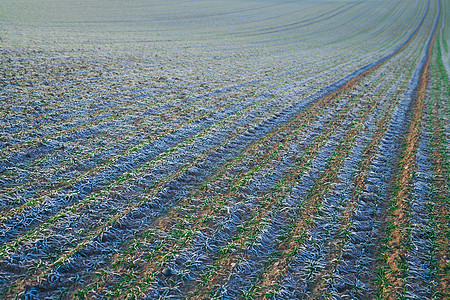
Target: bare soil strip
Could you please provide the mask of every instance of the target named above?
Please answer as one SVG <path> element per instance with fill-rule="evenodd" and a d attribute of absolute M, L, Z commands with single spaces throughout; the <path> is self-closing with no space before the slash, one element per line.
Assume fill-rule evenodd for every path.
<path fill-rule="evenodd" d="M 434 175 L 432 179 L 433 190 L 434 214 L 435 224 L 434 228 L 435 234 L 435 242 L 437 246 L 435 252 L 437 256 L 437 264 L 435 265 L 436 277 L 438 285 L 435 289 L 436 297 L 444 299 L 450 297 L 450 270 L 449 266 L 450 248 L 449 224 L 450 212 L 450 165 L 448 149 L 446 143 L 445 119 L 444 116 L 446 111 L 448 111 L 448 103 L 444 102 L 450 98 L 448 82 L 449 82 L 448 74 L 442 64 L 441 50 L 439 43 L 435 43 L 435 59 L 431 62 L 432 70 L 430 74 L 432 77 L 428 96 L 432 99 L 429 101 L 428 114 L 429 129 L 431 133 L 430 147 L 433 152 L 431 158 Z"/>
<path fill-rule="evenodd" d="M 385 222 L 389 224 L 386 228 L 386 233 L 389 238 L 387 245 L 387 250 L 383 255 L 385 258 L 384 279 L 382 282 L 380 293 L 384 299 L 396 299 L 404 294 L 405 279 L 408 273 L 405 267 L 406 262 L 408 233 L 409 219 L 409 203 L 411 195 L 410 191 L 413 181 L 413 175 L 415 168 L 417 148 L 419 143 L 425 106 L 425 100 L 429 74 L 428 74 L 431 58 L 433 44 L 436 34 L 436 29 L 440 15 L 440 1 L 439 6 L 432 31 L 428 41 L 423 63 L 419 71 L 418 82 L 414 83 L 416 88 L 412 93 L 413 101 L 411 102 L 408 125 L 403 142 L 405 145 L 400 156 L 399 167 L 395 176 L 396 182 L 393 188 L 393 199 L 389 208 L 389 212 Z"/>

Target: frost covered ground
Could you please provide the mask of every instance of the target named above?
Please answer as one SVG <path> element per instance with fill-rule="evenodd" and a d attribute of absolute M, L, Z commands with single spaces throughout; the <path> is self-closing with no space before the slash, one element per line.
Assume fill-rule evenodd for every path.
<path fill-rule="evenodd" d="M 0 297 L 4 299 L 142 298 L 147 299 L 405 299 L 444 299 L 449 296 L 449 109 L 448 38 L 449 2 L 436 0 L 374 1 L 204 0 L 190 1 L 98 0 L 58 1 L 4 0 L 0 4 Z"/>

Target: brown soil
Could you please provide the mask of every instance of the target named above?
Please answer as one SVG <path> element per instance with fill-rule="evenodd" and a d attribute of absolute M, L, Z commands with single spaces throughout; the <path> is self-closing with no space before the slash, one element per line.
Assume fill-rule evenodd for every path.
<path fill-rule="evenodd" d="M 397 299 L 403 289 L 405 282 L 405 274 L 402 268 L 402 264 L 405 260 L 407 253 L 405 246 L 406 230 L 409 223 L 409 200 L 411 196 L 410 191 L 412 184 L 413 175 L 415 168 L 416 152 L 420 137 L 425 106 L 426 89 L 427 89 L 432 47 L 436 33 L 434 33 L 430 45 L 427 51 L 428 58 L 420 76 L 419 83 L 416 96 L 413 100 L 409 124 L 406 135 L 404 139 L 406 146 L 402 153 L 400 165 L 396 175 L 398 188 L 393 196 L 395 203 L 395 207 L 390 216 L 387 217 L 387 222 L 392 222 L 394 228 L 390 235 L 390 240 L 388 243 L 388 251 L 385 264 L 387 267 L 385 278 L 387 283 L 382 287 L 382 294 L 384 299 Z"/>
<path fill-rule="evenodd" d="M 351 107 L 352 106 L 347 106 L 336 118 L 332 120 L 330 125 L 325 125 L 326 129 L 319 137 L 322 139 L 314 144 L 314 142 L 304 151 L 308 153 L 308 159 L 302 159 L 291 169 L 294 170 L 283 181 L 285 186 L 291 186 L 297 177 L 299 172 L 303 170 L 320 147 L 333 131 L 336 122 L 339 122 Z M 216 268 L 222 270 L 218 273 L 204 286 L 200 287 L 203 292 L 201 294 L 192 299 L 200 299 L 207 296 L 208 292 L 214 289 L 214 286 L 223 280 L 226 276 L 234 267 L 237 263 L 236 259 L 241 251 L 239 251 L 222 258 L 217 263 Z M 277 193 L 272 193 L 268 196 L 270 205 L 268 207 L 264 207 L 264 210 L 252 219 L 252 226 L 245 227 L 247 234 L 241 236 L 233 242 L 243 245 L 251 233 L 257 232 L 261 220 L 278 202 L 278 200 L 286 196 L 285 192 L 282 191 Z M 332 99 L 336 100 L 338 99 L 334 98 Z"/>
<path fill-rule="evenodd" d="M 449 222 L 448 224 L 449 216 L 449 185 L 450 180 L 449 176 L 448 161 L 445 156 L 446 154 L 446 145 L 441 142 L 445 140 L 445 130 L 440 120 L 439 114 L 437 110 L 437 103 L 434 103 L 434 113 L 430 119 L 433 131 L 431 143 L 431 147 L 433 150 L 433 168 L 434 176 L 433 180 L 434 194 L 436 205 L 436 237 L 436 244 L 438 245 L 436 253 L 438 259 L 436 269 L 438 285 L 437 290 L 437 294 L 443 298 L 450 297 L 450 278 L 449 265 L 450 257 Z M 447 74 L 442 73 L 444 77 Z"/>
<path fill-rule="evenodd" d="M 266 164 L 271 158 L 271 154 L 276 150 L 278 145 L 286 140 L 297 129 L 314 120 L 310 116 L 312 111 L 328 104 L 328 101 L 323 101 L 314 104 L 294 119 L 263 138 L 245 150 L 250 157 L 254 157 L 253 161 L 258 161 L 257 157 Z M 174 209 L 168 212 L 165 217 L 156 219 L 153 227 L 162 228 L 166 230 L 170 228 L 179 218 L 179 213 Z M 218 215 L 213 202 L 195 211 L 195 218 L 200 225 L 203 216 Z M 160 260 L 152 260 L 151 263 L 146 262 L 139 272 L 140 276 L 147 276 L 157 271 L 156 265 Z M 206 188 L 193 196 L 196 199 L 203 199 L 208 198 L 209 190 L 210 189 Z M 216 180 L 221 180 L 221 178 L 226 172 L 230 164 L 226 164 L 228 165 L 213 176 L 205 181 L 208 182 L 212 177 Z M 235 193 L 234 189 L 230 188 L 225 193 L 221 195 L 219 200 L 231 197 Z M 244 173 L 239 176 L 235 181 L 239 183 L 248 174 Z M 131 259 L 135 259 L 144 255 L 144 254 L 136 251 Z M 119 256 L 113 258 L 109 264 L 111 265 L 115 262 L 122 259 Z M 234 163 L 241 161 L 240 154 Z M 271 147 L 266 146 L 270 143 Z M 282 133 L 283 131 L 290 134 Z M 262 146 L 262 152 L 260 148 Z"/>
<path fill-rule="evenodd" d="M 282 275 L 287 269 L 289 265 L 289 261 L 286 259 L 278 259 L 276 266 L 269 267 L 265 270 L 263 279 L 257 283 L 257 298 L 263 298 L 266 292 L 268 292 L 279 280 Z M 383 64 L 388 61 L 381 62 L 348 82 L 340 89 L 329 95 L 326 97 L 335 97 L 344 92 L 350 90 L 353 85 L 360 81 L 369 74 L 379 68 Z M 311 198 L 310 203 L 308 203 L 308 207 L 302 210 L 305 216 L 313 216 L 316 210 L 313 205 L 319 202 L 318 196 L 316 196 Z M 331 172 L 330 175 L 324 177 L 318 185 L 320 187 L 326 187 L 328 181 L 333 179 L 336 175 L 331 176 Z M 285 244 L 279 249 L 281 253 L 287 253 L 296 246 L 292 244 Z M 297 224 L 296 228 L 302 229 L 311 227 L 307 223 L 308 220 L 302 220 L 301 224 Z M 393 55 L 395 55 L 399 53 L 407 47 L 417 34 L 417 33 L 401 48 Z M 316 192 L 321 193 L 320 188 Z M 333 164 L 334 168 L 338 164 Z M 295 231 L 292 236 L 295 236 Z"/>
<path fill-rule="evenodd" d="M 372 138 L 370 143 L 364 151 L 363 154 L 364 159 L 359 166 L 359 168 L 353 181 L 353 185 L 354 187 L 352 191 L 353 196 L 348 200 L 342 213 L 343 219 L 342 217 L 341 227 L 349 223 L 354 214 L 354 209 L 358 203 L 356 202 L 365 186 L 367 176 L 371 166 L 371 163 L 376 153 L 377 148 L 376 148 L 383 136 L 388 124 L 387 119 L 389 115 L 387 112 L 384 117 L 378 122 L 379 127 Z M 319 277 L 318 281 L 315 285 L 311 294 L 313 298 L 318 297 L 325 289 L 326 281 L 324 280 L 327 274 L 331 274 L 336 267 L 342 254 L 343 246 L 347 239 L 344 237 L 337 237 L 327 245 L 330 249 L 326 261 L 330 262 L 324 269 Z"/>

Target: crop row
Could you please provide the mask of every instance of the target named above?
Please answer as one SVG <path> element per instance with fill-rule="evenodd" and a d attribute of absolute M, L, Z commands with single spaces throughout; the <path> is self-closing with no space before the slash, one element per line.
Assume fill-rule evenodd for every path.
<path fill-rule="evenodd" d="M 25 37 L 33 31 L 35 50 L 9 35 L 13 27 L 4 20 L 6 37 L 0 64 L 2 76 L 0 98 L 6 103 L 0 110 L 0 298 L 81 298 L 304 299 L 393 298 L 431 299 L 448 297 L 448 76 L 442 62 L 440 27 L 446 16 L 441 1 L 317 2 L 234 1 L 164 1 L 141 4 L 133 11 L 118 0 L 101 10 L 102 20 L 90 11 L 104 5 L 102 1 L 87 4 L 85 13 L 56 20 L 45 12 L 46 3 L 34 9 L 50 20 L 17 18 L 15 28 Z M 54 40 L 53 46 L 42 50 L 38 45 L 48 31 Z M 53 10 L 67 15 L 63 2 L 54 4 Z M 17 5 L 7 0 L 4 7 L 13 11 Z M 123 22 L 117 17 L 120 10 L 128 19 Z M 73 44 L 69 38 L 81 28 Z"/>

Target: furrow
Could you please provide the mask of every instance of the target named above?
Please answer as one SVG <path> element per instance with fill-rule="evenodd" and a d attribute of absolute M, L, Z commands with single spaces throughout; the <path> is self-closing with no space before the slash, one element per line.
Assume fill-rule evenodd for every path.
<path fill-rule="evenodd" d="M 240 197 L 239 194 L 245 195 L 242 193 L 252 193 L 249 191 L 253 190 L 254 191 L 256 189 L 243 188 L 243 191 L 241 187 L 237 190 L 233 189 L 231 189 L 232 192 L 235 193 L 239 191 L 241 191 L 237 194 L 239 200 Z M 207 208 L 213 206 L 214 208 L 214 202 L 211 203 L 210 197 L 210 192 L 208 192 L 208 201 L 207 205 L 208 207 L 203 208 L 207 211 L 211 210 L 213 208 Z M 226 195 L 218 194 L 219 198 L 218 200 L 222 199 L 225 201 L 230 201 L 228 200 L 231 196 L 231 201 L 236 196 L 232 197 L 231 195 Z M 236 182 L 241 182 L 246 185 L 247 185 L 248 179 L 244 179 L 243 180 L 242 175 L 237 178 L 233 180 L 233 182 L 238 181 Z M 268 162 L 267 160 L 267 156 L 269 158 L 271 158 L 274 156 L 270 155 L 265 156 L 265 152 L 260 153 L 259 151 L 257 152 L 255 152 L 259 155 L 264 155 L 263 157 L 266 157 L 266 159 L 264 161 Z M 202 217 L 204 216 L 208 216 L 210 214 L 206 213 L 201 213 L 201 212 L 197 214 Z M 281 136 L 284 141 L 283 143 L 285 143 L 288 138 L 288 137 L 281 135 L 283 136 Z M 196 239 L 201 238 L 201 240 L 204 240 L 205 237 L 202 235 Z M 262 167 L 259 165 L 257 165 L 257 167 L 256 171 L 260 169 Z M 278 148 L 279 147 L 275 147 L 276 152 L 279 152 Z M 213 233 L 214 231 L 209 228 L 208 231 Z M 151 259 L 151 257 L 155 257 L 153 253 L 148 259 Z M 252 172 L 255 172 L 250 170 L 250 174 L 253 178 Z M 216 184 L 208 184 L 208 186 L 210 185 L 217 186 Z M 268 151 L 265 149 L 267 149 L 266 147 L 262 148 L 266 150 L 263 151 Z M 244 174 L 246 173 L 242 173 L 242 171 L 241 169 L 240 174 Z M 297 131 L 298 130 L 294 131 L 294 136 Z M 194 219 L 193 224 L 196 224 Z M 227 190 L 231 190 L 229 188 L 225 189 Z M 234 205 L 238 205 L 239 207 L 239 203 Z M 223 230 L 218 231 L 221 232 L 223 232 Z M 218 188 L 217 191 L 220 191 Z M 162 223 L 165 224 L 166 224 L 166 222 Z M 213 247 L 211 244 L 210 247 Z M 247 167 L 247 163 L 245 166 Z M 254 160 L 253 157 L 252 160 Z M 212 210 L 215 211 L 215 209 Z M 216 213 L 218 213 L 217 210 Z M 214 246 L 214 247 L 218 247 L 216 246 Z M 155 273 L 158 274 L 158 272 Z M 266 144 L 265 142 L 264 145 Z M 278 176 L 280 175 L 275 175 Z M 320 126 L 319 128 L 321 128 Z M 276 144 L 274 145 L 276 146 Z M 239 184 L 238 186 L 240 186 Z M 198 197 L 197 195 L 196 197 Z M 228 205 L 230 205 L 229 203 Z M 292 137 L 292 134 L 291 135 Z M 223 187 L 222 188 L 223 190 Z M 269 190 L 269 187 L 268 188 Z M 178 243 L 178 240 L 177 241 Z"/>
<path fill-rule="evenodd" d="M 219 297 L 235 297 L 246 290 L 254 275 L 263 262 L 267 260 L 275 247 L 275 245 L 285 229 L 290 219 L 287 215 L 291 216 L 297 205 L 301 205 L 292 200 L 283 199 L 285 195 L 289 195 L 289 189 L 284 189 L 278 188 L 280 191 L 272 196 L 267 196 L 266 203 L 274 203 L 271 205 L 262 206 L 263 212 L 259 212 L 260 215 L 252 217 L 251 222 L 243 228 L 242 237 L 238 238 L 233 238 L 231 244 L 237 245 L 239 249 L 233 249 L 230 255 L 221 258 L 216 262 L 215 269 L 224 271 L 214 274 L 209 287 L 208 292 L 203 291 L 201 295 L 220 295 L 221 291 L 225 293 Z M 300 190 L 305 194 L 301 197 L 296 195 L 295 199 L 302 199 L 313 185 L 314 181 L 295 178 L 294 190 L 296 185 L 307 184 L 308 188 L 303 186 Z M 356 116 L 358 112 L 354 108 L 350 115 L 354 119 L 363 118 L 360 116 Z M 317 170 L 316 163 L 320 166 L 323 163 L 321 159 L 311 165 L 312 170 Z M 305 175 L 305 178 L 314 178 L 320 174 L 314 171 L 312 176 L 311 174 Z M 331 154 L 331 144 L 324 150 L 329 157 Z M 217 282 L 216 276 L 220 276 L 225 282 Z M 351 106 L 357 106 L 355 101 L 351 101 Z M 239 269 L 240 263 L 247 265 Z M 373 101 L 372 104 L 365 104 L 365 106 L 375 105 Z M 350 97 L 358 97 L 355 93 Z M 233 271 L 229 267 L 234 264 Z M 340 140 L 335 137 L 333 140 Z M 236 283 L 241 287 L 237 288 Z M 274 210 L 270 210 L 273 205 Z"/>
<path fill-rule="evenodd" d="M 16 218 L 17 214 L 22 214 L 29 215 L 31 211 L 32 216 L 39 214 L 41 217 L 46 214 L 53 213 L 58 210 L 58 205 L 62 204 L 65 206 L 82 200 L 87 197 L 93 192 L 109 185 L 114 184 L 114 180 L 125 172 L 129 171 L 137 166 L 134 161 L 142 165 L 143 155 L 153 157 L 159 155 L 158 151 L 154 152 L 155 143 L 164 143 L 165 139 L 169 143 L 165 149 L 177 142 L 176 136 L 177 131 L 169 132 L 176 137 L 170 135 L 164 136 L 159 140 L 157 139 L 153 142 L 147 142 L 139 147 L 140 149 L 132 148 L 128 157 L 118 157 L 118 161 L 109 161 L 106 167 L 101 169 L 102 172 L 87 172 L 87 178 L 76 178 L 80 180 L 69 182 L 69 186 L 58 188 L 54 194 L 50 198 L 56 197 L 60 201 L 47 202 L 48 197 L 43 197 L 35 199 L 15 209 L 10 210 L 2 216 L 3 221 L 7 230 L 4 234 L 4 236 L 15 229 L 18 226 L 23 226 L 24 222 L 26 224 L 24 229 L 32 224 L 27 224 L 26 217 Z M 195 128 L 197 132 L 211 123 L 213 118 L 209 115 L 206 123 L 197 124 L 199 119 L 200 120 L 207 116 L 194 120 L 190 120 L 186 122 L 187 126 L 184 127 L 180 125 L 178 131 L 183 132 L 190 126 Z M 249 111 L 252 106 L 264 104 L 265 100 L 252 105 L 250 101 L 249 105 L 242 112 Z M 236 107 L 237 102 L 230 104 L 229 109 Z M 224 118 L 224 113 L 217 110 L 216 114 L 221 114 Z M 55 208 L 49 207 L 50 202 Z M 262 94 L 263 99 L 268 95 Z M 123 162 L 123 167 L 119 164 Z M 103 175 L 106 171 L 107 176 Z M 38 221 L 38 219 L 30 219 Z"/>
<path fill-rule="evenodd" d="M 395 176 L 396 180 L 392 193 L 392 199 L 389 205 L 389 212 L 385 221 L 385 230 L 387 238 L 386 248 L 382 250 L 382 255 L 384 262 L 382 269 L 383 275 L 380 292 L 382 296 L 391 299 L 404 295 L 405 291 L 405 280 L 408 275 L 408 271 L 406 257 L 408 253 L 408 247 L 410 243 L 411 191 L 413 172 L 415 169 L 415 161 L 422 123 L 422 118 L 424 110 L 428 71 L 431 58 L 431 52 L 440 15 L 440 2 L 439 2 L 434 24 L 425 48 L 425 53 L 416 68 L 410 83 L 410 89 L 405 95 L 409 103 L 407 108 L 411 107 L 411 112 L 408 120 L 403 121 L 408 128 L 405 134 L 402 142 L 406 144 L 402 150 L 400 156 L 399 166 Z M 401 136 L 402 132 L 401 129 L 397 134 Z"/>
<path fill-rule="evenodd" d="M 28 190 L 22 191 L 23 186 L 18 187 L 14 190 L 7 192 L 7 195 L 10 195 L 14 194 L 14 198 L 17 199 L 24 198 L 28 199 L 34 196 L 32 194 L 37 192 L 34 189 L 36 185 L 32 183 L 28 183 L 28 179 L 27 184 L 32 185 L 33 192 Z M 70 174 L 76 172 L 76 169 L 69 169 L 68 177 L 62 172 L 58 169 L 57 170 L 57 175 L 63 182 L 62 184 L 67 186 L 73 182 L 70 177 L 75 176 L 79 180 L 84 174 L 76 176 L 77 175 Z M 332 71 L 336 71 L 339 67 L 335 67 L 326 72 L 318 72 L 317 75 L 313 75 L 303 80 L 298 83 L 299 86 L 306 84 L 312 80 L 316 80 L 326 75 L 331 73 Z M 77 161 L 73 168 L 84 168 L 85 165 L 92 165 L 93 163 L 89 161 L 79 161 L 83 158 L 72 157 L 74 158 L 72 159 Z M 46 184 L 45 188 L 47 192 L 52 189 L 60 187 L 60 182 L 52 180 Z M 109 158 L 103 153 L 98 155 L 109 164 L 118 158 L 116 157 Z M 45 174 L 45 182 L 49 176 L 44 167 L 43 169 L 41 163 L 34 168 L 39 168 L 42 173 Z M 184 120 L 183 119 L 179 120 L 177 119 L 173 120 L 174 124 L 178 122 L 189 122 L 189 116 L 183 116 Z M 165 123 L 178 116 L 174 115 L 175 116 L 164 116 L 164 123 Z M 128 151 L 137 147 L 141 147 L 140 143 L 128 146 Z M 115 146 L 123 140 L 119 138 L 115 138 L 113 141 Z M 65 152 L 73 151 L 66 143 L 64 146 Z M 115 130 L 108 129 L 108 136 L 114 135 Z M 150 120 L 146 120 L 145 123 L 140 122 L 138 126 L 148 126 L 146 125 Z M 303 93 L 304 89 L 292 93 L 292 95 L 299 94 Z M 22 177 L 24 172 L 18 172 L 18 175 L 22 176 L 21 180 L 25 180 L 26 176 Z M 163 129 L 147 129 L 153 132 L 157 132 Z M 46 164 L 53 168 L 57 168 L 52 163 Z M 89 141 L 85 141 L 83 144 L 84 149 L 89 146 L 85 144 Z M 90 174 L 94 170 L 88 170 L 84 173 Z M 11 206 L 4 205 L 3 207 L 6 208 L 11 209 Z M 194 112 L 193 117 L 195 117 L 200 112 Z M 274 89 L 274 93 L 278 94 L 281 92 Z M 296 86 L 289 85 L 288 88 L 296 88 Z M 8 201 L 11 197 L 11 196 L 7 196 L 5 200 Z M 102 147 L 106 147 L 109 145 L 105 145 L 102 141 Z M 177 113 L 182 115 L 185 113 L 182 111 Z M 140 129 L 136 128 L 133 131 L 135 135 L 135 131 Z M 43 177 L 38 178 L 34 179 L 37 181 Z M 225 104 L 224 108 L 231 103 Z M 132 141 L 128 139 L 128 143 L 131 143 Z M 214 101 L 214 102 L 217 107 L 217 101 Z M 126 134 L 123 138 L 127 138 Z M 113 150 L 118 151 L 114 147 Z M 242 101 L 241 99 L 236 101 Z M 204 107 L 203 110 L 207 110 Z M 145 139 L 145 136 L 141 137 Z M 125 150 L 125 154 L 128 153 Z M 31 173 L 31 170 L 27 171 Z M 8 180 L 12 180 L 9 177 Z M 26 201 L 25 199 L 21 201 Z M 122 157 L 124 154 L 121 154 Z M 340 67 L 342 68 L 342 64 Z M 251 98 L 254 99 L 255 97 Z M 192 108 L 189 109 L 192 110 Z"/>
<path fill-rule="evenodd" d="M 283 112 L 261 123 L 255 128 L 256 132 L 270 132 L 271 128 L 275 128 L 279 122 L 284 122 L 283 120 L 289 119 L 291 115 L 295 113 L 295 109 L 300 109 L 307 104 L 298 104 L 287 109 Z M 245 140 L 241 142 L 236 142 L 228 148 L 232 151 L 236 151 L 234 148 L 238 143 L 241 147 L 249 143 L 250 143 L 253 137 L 244 136 L 240 138 Z M 44 224 L 51 224 L 54 220 L 56 221 L 60 218 L 64 216 L 66 212 L 73 212 L 73 208 L 70 207 L 57 215 L 50 218 L 50 221 Z M 80 205 L 76 205 L 74 206 L 77 210 L 81 207 L 87 206 L 89 209 L 91 207 L 86 205 L 88 205 L 92 197 L 86 200 L 81 202 Z M 126 212 L 132 211 L 136 205 L 131 205 L 133 206 L 127 208 Z M 175 180 L 171 188 L 173 189 L 177 183 Z M 29 239 L 31 236 L 29 232 L 25 238 Z M 165 192 L 164 190 L 162 195 L 167 194 L 167 187 Z M 37 232 L 38 229 L 31 231 L 31 234 L 35 234 L 32 232 Z M 219 159 L 217 154 L 215 154 L 215 160 Z M 252 134 L 252 136 L 257 136 L 260 134 Z M 90 236 L 95 236 L 98 234 L 90 234 Z M 13 243 L 17 246 L 17 240 Z M 108 226 L 103 226 L 100 228 L 104 228 Z M 9 246 L 3 250 L 10 248 Z M 101 195 L 105 193 L 104 192 L 99 194 Z M 118 219 L 116 218 L 113 223 Z M 274 123 L 275 119 L 277 121 Z M 47 227 L 49 225 L 44 225 Z M 171 194 L 173 195 L 173 191 Z M 72 252 L 75 253 L 75 251 Z"/>

